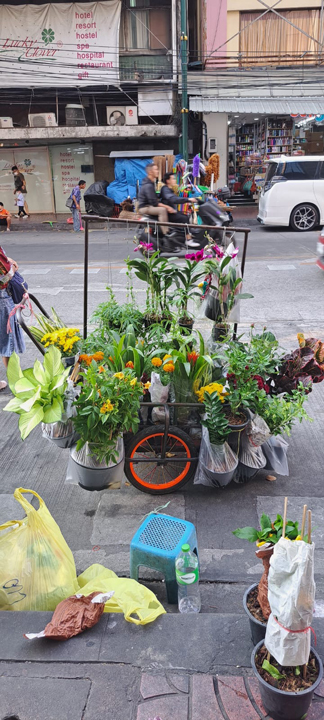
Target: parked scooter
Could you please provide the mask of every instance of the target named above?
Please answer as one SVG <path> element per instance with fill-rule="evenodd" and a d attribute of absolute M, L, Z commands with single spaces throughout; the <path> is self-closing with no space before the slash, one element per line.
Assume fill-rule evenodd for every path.
<path fill-rule="evenodd" d="M 141 222 L 136 234 L 136 240 L 138 241 L 140 250 L 143 254 L 152 253 L 159 250 L 162 257 L 170 257 L 175 256 L 184 257 L 187 253 L 193 251 L 186 245 L 186 237 L 189 231 L 192 238 L 197 245 L 195 251 L 202 249 L 209 243 L 209 238 L 212 238 L 217 244 L 221 244 L 224 236 L 224 228 L 228 227 L 231 221 L 229 214 L 218 208 L 216 202 L 212 200 L 198 202 L 198 208 L 197 213 L 200 218 L 203 225 L 210 225 L 214 227 L 207 231 L 198 224 L 192 224 L 192 215 L 188 213 L 188 227 L 171 227 L 167 235 L 163 235 L 160 228 L 153 219 L 147 215 L 142 217 Z M 148 245 L 152 246 L 149 248 L 145 247 Z"/>

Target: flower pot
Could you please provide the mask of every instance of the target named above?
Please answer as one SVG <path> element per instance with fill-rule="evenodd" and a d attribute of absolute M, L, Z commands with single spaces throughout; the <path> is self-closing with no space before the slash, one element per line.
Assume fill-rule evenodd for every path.
<path fill-rule="evenodd" d="M 69 357 L 62 357 L 61 361 L 65 368 L 72 366 L 74 366 L 76 362 L 77 356 L 73 356 Z"/>
<path fill-rule="evenodd" d="M 61 448 L 68 448 L 75 444 L 79 438 L 79 436 L 74 430 L 73 421 L 69 420 L 66 422 L 59 422 L 47 424 L 42 423 L 42 436 L 47 439 L 54 444 Z"/>
<path fill-rule="evenodd" d="M 199 458 L 201 466 L 202 472 L 210 482 L 214 486 L 219 488 L 226 487 L 231 481 L 235 473 L 238 462 L 238 460 L 226 443 L 217 445 L 210 442 L 209 434 L 203 426 L 203 437 L 205 439 L 201 446 Z M 206 442 L 207 446 L 205 447 Z"/>
<path fill-rule="evenodd" d="M 319 674 L 317 679 L 311 687 L 299 692 L 289 692 L 281 690 L 268 684 L 259 674 L 255 664 L 255 657 L 265 641 L 261 640 L 256 646 L 252 652 L 251 661 L 253 671 L 258 680 L 262 702 L 267 714 L 269 714 L 273 720 L 303 720 L 306 716 L 312 700 L 314 692 L 322 680 L 323 674 L 323 667 L 322 662 L 319 656 L 312 647 L 311 650 L 315 657 L 319 668 Z"/>
<path fill-rule="evenodd" d="M 213 326 L 211 337 L 213 342 L 223 342 L 226 338 L 228 334 L 229 330 L 229 326 L 225 324 L 219 324 L 215 323 Z"/>
<path fill-rule="evenodd" d="M 192 330 L 194 322 L 194 320 L 192 319 L 181 318 L 178 320 L 178 324 L 180 328 L 181 327 L 185 328 L 189 330 Z"/>
<path fill-rule="evenodd" d="M 238 416 L 239 415 L 244 415 L 244 421 L 239 418 L 237 423 L 234 422 L 229 420 L 228 422 L 228 426 L 231 430 L 232 433 L 235 433 L 240 432 L 245 429 L 250 419 L 249 411 L 242 407 L 239 410 Z M 227 405 L 227 408 L 230 414 L 230 412 L 229 405 Z M 225 408 L 225 415 L 227 414 Z"/>
<path fill-rule="evenodd" d="M 251 638 L 254 645 L 259 643 L 264 640 L 266 632 L 266 624 L 258 620 L 253 616 L 248 608 L 247 604 L 248 598 L 252 590 L 253 590 L 259 586 L 257 584 L 253 584 L 248 588 L 244 594 L 243 601 L 243 606 L 249 620 L 251 634 Z"/>
<path fill-rule="evenodd" d="M 117 463 L 110 462 L 108 467 L 104 461 L 100 462 L 96 456 L 92 454 L 88 443 L 78 452 L 75 444 L 70 450 L 70 457 L 73 467 L 73 473 L 76 478 L 79 485 L 84 489 L 91 491 L 98 491 L 106 489 L 113 483 L 121 482 L 123 476 L 124 464 L 124 448 L 123 439 L 121 435 L 116 442 L 116 449 L 118 457 Z"/>

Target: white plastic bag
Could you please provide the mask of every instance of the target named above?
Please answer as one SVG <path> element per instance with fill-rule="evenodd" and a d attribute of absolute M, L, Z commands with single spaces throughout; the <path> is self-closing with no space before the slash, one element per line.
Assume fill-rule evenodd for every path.
<path fill-rule="evenodd" d="M 272 436 L 261 446 L 267 461 L 265 469 L 272 470 L 281 475 L 285 476 L 289 476 L 289 469 L 287 457 L 288 443 L 281 435 Z"/>
<path fill-rule="evenodd" d="M 215 445 L 210 442 L 208 429 L 202 425 L 202 436 L 199 455 L 199 458 L 194 480 L 194 484 L 201 484 L 210 487 L 225 487 L 231 480 L 237 467 L 238 461 L 237 457 L 230 447 L 227 442 L 220 445 Z"/>
<path fill-rule="evenodd" d="M 152 372 L 151 377 L 151 384 L 150 389 L 151 403 L 159 402 L 166 403 L 168 399 L 170 386 L 169 384 L 165 386 L 162 383 L 160 377 L 158 373 Z M 152 418 L 153 422 L 164 422 L 165 416 L 165 411 L 163 407 L 154 407 L 152 410 Z"/>
<path fill-rule="evenodd" d="M 243 483 L 255 476 L 258 471 L 264 468 L 266 464 L 266 458 L 262 450 L 261 446 L 270 436 L 270 431 L 266 423 L 260 416 L 251 414 L 250 420 L 245 430 L 241 435 L 239 450 L 239 464 L 235 479 L 236 483 Z"/>
<path fill-rule="evenodd" d="M 299 666 L 308 663 L 311 643 L 311 627 L 315 598 L 314 565 L 314 543 L 310 544 L 303 541 L 292 541 L 282 537 L 274 547 L 274 552 L 270 562 L 270 567 L 268 581 L 268 596 L 271 612 L 268 622 L 265 639 L 265 645 L 267 649 L 281 666 Z"/>

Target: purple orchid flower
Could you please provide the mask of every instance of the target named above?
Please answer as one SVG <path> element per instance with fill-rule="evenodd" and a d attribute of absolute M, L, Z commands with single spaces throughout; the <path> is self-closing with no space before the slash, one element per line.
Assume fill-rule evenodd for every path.
<path fill-rule="evenodd" d="M 225 254 L 221 248 L 217 245 L 214 245 L 213 248 L 218 259 L 222 259 L 223 258 Z"/>
<path fill-rule="evenodd" d="M 191 260 L 192 261 L 196 259 L 196 258 L 194 253 L 190 253 L 185 255 L 185 259 Z"/>
<path fill-rule="evenodd" d="M 237 256 L 239 252 L 239 248 L 235 248 L 235 249 L 231 255 L 232 259 L 236 257 Z"/>
<path fill-rule="evenodd" d="M 153 243 L 149 243 L 143 242 L 141 241 L 139 245 L 134 249 L 134 253 L 135 252 L 139 250 L 144 249 L 147 251 L 153 249 Z"/>

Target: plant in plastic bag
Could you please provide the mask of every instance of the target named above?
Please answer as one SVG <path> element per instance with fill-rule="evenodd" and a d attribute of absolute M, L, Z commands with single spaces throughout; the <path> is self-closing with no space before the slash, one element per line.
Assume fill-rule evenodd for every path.
<path fill-rule="evenodd" d="M 240 276 L 240 270 L 237 258 L 238 248 L 234 249 L 233 243 L 224 251 L 216 245 L 214 248 L 216 254 L 216 258 L 206 259 L 204 265 L 205 272 L 207 275 L 207 286 L 202 297 L 207 299 L 205 313 L 208 318 L 219 324 L 225 324 L 232 321 L 237 321 L 239 317 L 234 317 L 233 313 L 234 307 L 240 299 L 249 299 L 254 297 L 248 293 L 241 293 L 242 279 Z"/>
<path fill-rule="evenodd" d="M 172 295 L 172 302 L 175 304 L 179 311 L 180 316 L 179 320 L 182 321 L 191 320 L 192 318 L 188 312 L 188 303 L 190 299 L 196 296 L 201 296 L 196 287 L 198 282 L 205 274 L 205 270 L 201 263 L 197 261 L 186 259 L 185 265 L 180 267 L 180 266 L 170 262 L 170 264 L 174 271 L 174 280 L 176 288 Z M 200 251 L 203 257 L 204 251 Z M 196 256 L 200 254 L 197 252 Z"/>
<path fill-rule="evenodd" d="M 82 373 L 84 381 L 80 394 L 75 403 L 76 409 L 76 415 L 74 419 L 74 426 L 80 437 L 76 446 L 78 452 L 87 442 L 98 461 L 104 461 L 108 466 L 111 461 L 115 462 L 116 454 L 116 443 L 118 438 L 123 432 L 136 431 L 139 423 L 140 398 L 143 392 L 142 384 L 136 380 L 131 370 L 126 368 L 124 372 L 118 372 L 112 375 L 107 368 L 92 361 L 86 372 Z"/>
<path fill-rule="evenodd" d="M 279 396 L 271 396 L 261 392 L 257 393 L 252 404 L 256 412 L 264 419 L 268 426 L 272 435 L 281 435 L 283 432 L 290 436 L 292 428 L 295 422 L 305 420 L 312 422 L 312 420 L 304 408 L 304 403 L 307 398 L 307 394 L 301 382 L 297 390 L 292 390 L 290 394 L 285 393 Z"/>
<path fill-rule="evenodd" d="M 61 361 L 61 354 L 58 349 L 52 346 L 44 356 L 43 366 L 37 359 L 32 368 L 21 371 L 19 356 L 15 353 L 10 357 L 7 372 L 10 389 L 15 397 L 4 407 L 4 411 L 13 412 L 19 415 L 19 429 L 23 440 L 27 438 L 31 431 L 42 422 L 46 424 L 61 421 L 64 410 L 64 396 L 68 385 L 67 380 L 71 368 L 65 369 Z"/>
<path fill-rule="evenodd" d="M 220 395 L 223 392 L 218 389 L 212 392 L 209 392 L 208 388 L 202 388 L 201 392 L 204 391 L 203 395 L 203 399 L 205 410 L 205 417 L 201 422 L 208 430 L 210 442 L 216 445 L 220 445 L 224 444 L 230 432 L 227 420 L 224 413 L 223 403 L 224 401 Z M 216 382 L 214 385 L 218 385 Z"/>

